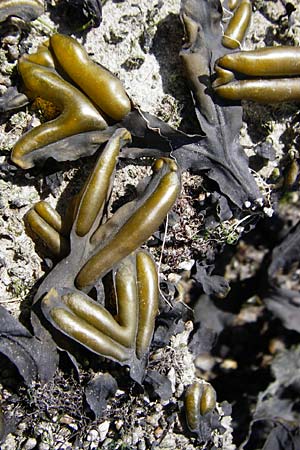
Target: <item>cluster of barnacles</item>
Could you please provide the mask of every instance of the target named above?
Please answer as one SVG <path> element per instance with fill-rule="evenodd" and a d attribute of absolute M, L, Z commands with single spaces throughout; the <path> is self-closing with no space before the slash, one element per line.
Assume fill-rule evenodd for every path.
<path fill-rule="evenodd" d="M 71 37 L 55 34 L 32 54 L 22 56 L 18 63 L 18 70 L 23 82 L 22 93 L 14 91 L 7 96 L 5 106 L 7 110 L 22 106 L 28 101 L 40 97 L 53 103 L 59 110 L 58 116 L 26 133 L 16 144 L 11 155 L 12 162 L 26 170 L 54 156 L 59 161 L 72 160 L 95 153 L 103 143 L 107 142 L 101 153 L 91 174 L 78 195 L 71 202 L 63 219 L 46 201 L 34 205 L 25 218 L 27 225 L 60 261 L 43 281 L 34 299 L 34 309 L 68 340 L 75 341 L 96 354 L 130 367 L 130 375 L 138 382 L 142 381 L 159 307 L 158 269 L 149 254 L 139 248 L 159 227 L 172 207 L 180 191 L 180 168 L 172 156 L 159 158 L 152 165 L 153 174 L 145 188 L 138 188 L 138 198 L 120 207 L 110 218 L 108 213 L 114 176 L 121 148 L 131 142 L 131 134 L 122 124 L 123 119 L 131 113 L 133 106 L 120 81 L 105 68 L 93 62 L 79 43 Z M 208 95 L 218 102 L 235 102 L 243 99 L 269 103 L 294 100 L 299 100 L 300 50 L 294 47 L 283 46 L 247 51 L 238 50 L 245 35 L 251 18 L 251 2 L 247 0 L 227 1 L 223 5 L 233 14 L 224 32 L 222 44 L 233 52 L 217 57 L 213 70 L 207 63 L 207 56 L 200 57 L 198 52 L 182 56 L 196 104 L 206 122 L 213 121 Z M 211 386 L 196 382 L 188 388 L 186 395 L 187 422 L 191 431 L 198 433 L 201 417 L 214 409 L 216 403 L 215 392 Z M 207 2 L 199 2 L 199 10 L 196 15 L 186 13 L 189 8 L 195 9 L 196 0 L 183 1 L 182 16 L 187 38 L 185 49 L 199 46 L 199 21 L 197 15 Z M 89 295 L 109 272 L 111 275 L 112 294 L 110 299 L 105 299 L 102 289 L 96 301 Z M 25 20 L 41 12 L 41 2 L 25 1 L 19 3 Z M 16 3 L 8 0 L 0 4 L 0 14 L 11 7 L 9 15 L 15 14 Z M 112 315 L 104 304 L 115 302 L 116 316 Z M 220 9 L 220 2 L 216 0 L 211 8 Z"/>

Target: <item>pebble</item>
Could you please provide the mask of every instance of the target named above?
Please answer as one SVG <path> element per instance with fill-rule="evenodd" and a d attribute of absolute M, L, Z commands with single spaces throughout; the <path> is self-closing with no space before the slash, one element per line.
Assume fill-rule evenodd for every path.
<path fill-rule="evenodd" d="M 162 436 L 163 433 L 163 429 L 161 427 L 157 427 L 154 432 L 155 437 L 158 439 Z"/>
<path fill-rule="evenodd" d="M 156 404 L 154 409 L 155 409 L 156 412 L 161 412 L 163 409 L 163 405 L 161 403 L 157 403 L 159 404 Z"/>
<path fill-rule="evenodd" d="M 91 429 L 88 434 L 87 436 L 87 440 L 88 442 L 92 442 L 98 440 L 99 438 L 99 434 L 97 430 L 93 429 Z"/>
<path fill-rule="evenodd" d="M 167 375 L 167 377 L 171 383 L 171 390 L 174 395 L 176 388 L 176 372 L 173 366 L 169 371 Z"/>
<path fill-rule="evenodd" d="M 11 434 L 9 434 L 6 439 L 2 446 L 1 445 L 1 450 L 10 450 L 16 448 L 16 444 L 15 437 Z"/>
<path fill-rule="evenodd" d="M 162 449 L 175 449 L 177 448 L 176 441 L 173 435 L 171 435 L 167 434 L 164 438 L 162 442 L 161 440 L 160 447 Z"/>
<path fill-rule="evenodd" d="M 35 448 L 37 444 L 37 440 L 34 438 L 28 438 L 23 447 L 23 450 L 31 450 Z"/>
<path fill-rule="evenodd" d="M 146 450 L 146 444 L 144 439 L 141 439 L 138 443 L 137 447 L 138 449 L 139 450 Z"/>
<path fill-rule="evenodd" d="M 211 371 L 213 367 L 215 364 L 215 358 L 213 357 L 208 353 L 204 353 L 196 357 L 195 361 L 194 361 L 196 368 L 206 372 L 207 371 Z"/>
<path fill-rule="evenodd" d="M 283 340 L 279 338 L 274 338 L 270 340 L 269 345 L 269 350 L 272 355 L 273 355 L 278 352 L 284 351 L 285 349 L 285 344 Z"/>
<path fill-rule="evenodd" d="M 50 445 L 44 442 L 41 442 L 38 447 L 38 450 L 50 450 Z"/>
<path fill-rule="evenodd" d="M 118 432 L 120 429 L 121 429 L 124 423 L 124 421 L 120 419 L 115 422 L 115 426 Z"/>
<path fill-rule="evenodd" d="M 110 421 L 106 420 L 108 421 L 105 421 L 98 426 L 98 432 L 101 443 L 102 442 L 104 441 L 106 437 L 109 430 L 110 425 Z"/>
<path fill-rule="evenodd" d="M 177 398 L 181 397 L 185 389 L 185 388 L 184 384 L 180 382 L 177 387 L 177 389 L 175 393 L 175 395 Z"/>
<path fill-rule="evenodd" d="M 59 423 L 68 425 L 75 429 L 78 429 L 77 425 L 74 422 L 74 418 L 70 416 L 67 414 L 66 414 L 59 418 Z"/>
<path fill-rule="evenodd" d="M 236 370 L 238 368 L 238 364 L 237 361 L 230 359 L 226 359 L 221 363 L 220 367 L 225 370 Z"/>
<path fill-rule="evenodd" d="M 115 442 L 112 438 L 106 438 L 102 444 L 103 444 L 102 447 L 102 448 L 106 448 L 104 449 L 112 447 L 113 448 L 112 446 L 116 443 Z"/>
<path fill-rule="evenodd" d="M 145 396 L 143 397 L 144 403 L 149 404 L 150 404 L 150 400 L 148 396 Z"/>
<path fill-rule="evenodd" d="M 141 433 L 135 432 L 133 432 L 132 435 L 132 445 L 135 445 L 140 441 Z"/>
<path fill-rule="evenodd" d="M 22 422 L 17 426 L 19 427 L 17 427 L 19 431 L 23 432 L 27 427 L 26 423 Z M 2 376 L 5 377 L 5 373 L 6 372 L 2 371 Z"/>
<path fill-rule="evenodd" d="M 152 426 L 153 427 L 155 427 L 157 425 L 158 421 L 158 416 L 156 415 L 150 415 L 146 417 L 146 423 Z"/>
<path fill-rule="evenodd" d="M 9 59 L 13 61 L 13 60 L 17 60 L 19 56 L 19 51 L 17 46 L 15 45 L 8 45 L 8 55 L 7 55 Z"/>
<path fill-rule="evenodd" d="M 193 266 L 195 262 L 195 260 L 194 259 L 191 259 L 184 261 L 178 264 L 177 269 L 189 271 Z"/>
<path fill-rule="evenodd" d="M 119 397 L 124 395 L 125 393 L 126 392 L 120 389 L 118 389 L 115 394 L 115 397 Z"/>

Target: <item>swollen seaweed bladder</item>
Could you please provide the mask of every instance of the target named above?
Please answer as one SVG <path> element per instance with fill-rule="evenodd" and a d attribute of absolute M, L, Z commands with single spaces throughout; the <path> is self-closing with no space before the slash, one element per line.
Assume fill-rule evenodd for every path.
<path fill-rule="evenodd" d="M 245 99 L 263 103 L 276 103 L 286 101 L 299 101 L 300 97 L 300 48 L 288 46 L 280 46 L 276 47 L 268 47 L 250 51 L 238 52 L 226 55 L 217 60 L 215 68 L 217 77 L 213 85 L 216 93 L 222 97 L 233 101 Z"/>
<path fill-rule="evenodd" d="M 149 254 L 138 249 L 159 227 L 174 203 L 180 191 L 180 171 L 173 159 L 163 158 L 156 160 L 152 167 L 153 174 L 148 183 L 135 199 L 119 208 L 111 217 L 107 218 L 107 208 L 111 193 L 120 148 L 131 140 L 130 132 L 121 128 L 116 131 L 103 150 L 92 172 L 81 190 L 70 203 L 67 213 L 63 218 L 49 205 L 43 201 L 36 204 L 27 214 L 25 218 L 27 225 L 44 243 L 56 257 L 63 258 L 54 268 L 41 284 L 35 298 L 36 306 L 53 326 L 69 339 L 81 344 L 92 352 L 130 366 L 131 374 L 134 379 L 141 380 L 145 361 L 153 335 L 155 320 L 158 310 L 158 278 L 155 264 Z M 100 284 L 103 277 L 110 272 L 112 277 L 111 289 L 114 293 L 110 302 L 102 296 L 98 300 L 100 304 L 87 295 Z M 103 305 L 107 300 L 110 305 L 116 299 L 116 318 Z"/>
<path fill-rule="evenodd" d="M 132 377 L 138 381 L 142 376 L 154 329 L 155 321 L 158 311 L 158 299 L 159 299 L 157 270 L 154 261 L 146 252 L 138 251 L 123 259 L 113 274 L 114 296 L 117 302 L 117 315 L 113 316 L 106 308 L 83 293 L 65 288 L 52 288 L 41 301 L 41 308 L 44 315 L 53 326 L 70 339 L 75 341 L 91 351 L 97 354 L 129 366 L 131 370 Z"/>
<path fill-rule="evenodd" d="M 120 81 L 106 69 L 91 60 L 82 46 L 73 38 L 59 34 L 55 34 L 46 42 L 39 47 L 36 53 L 22 56 L 18 63 L 18 69 L 25 87 L 25 92 L 29 99 L 40 97 L 53 103 L 61 113 L 57 117 L 36 127 L 22 136 L 13 149 L 11 157 L 14 163 L 25 169 L 29 169 L 39 162 L 43 162 L 50 157 L 56 157 L 51 145 L 55 144 L 57 148 L 61 147 L 61 155 L 57 158 L 60 160 L 75 159 L 89 151 L 90 137 L 90 132 L 97 131 L 96 137 L 98 146 L 103 142 L 107 141 L 114 131 L 114 127 L 110 129 L 107 121 L 115 122 L 124 118 L 131 111 L 131 103 Z M 71 137 L 78 137 L 71 142 L 74 147 L 72 157 L 69 152 L 64 151 L 64 140 Z M 10 109 L 10 102 L 15 101 L 14 97 L 7 102 L 6 109 Z M 93 146 L 91 152 L 96 151 L 97 146 Z"/>

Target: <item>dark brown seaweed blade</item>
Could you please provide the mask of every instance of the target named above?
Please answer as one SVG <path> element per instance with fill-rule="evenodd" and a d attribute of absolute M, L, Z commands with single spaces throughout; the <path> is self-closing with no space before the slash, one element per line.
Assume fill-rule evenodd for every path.
<path fill-rule="evenodd" d="M 89 27 L 97 27 L 101 24 L 102 18 L 102 6 L 100 0 L 66 0 L 63 6 L 66 10 L 65 12 L 69 22 L 75 27 L 83 26 L 84 28 Z"/>
<path fill-rule="evenodd" d="M 281 243 L 273 249 L 271 263 L 268 268 L 267 273 L 267 281 L 268 285 L 267 292 L 263 299 L 268 309 L 277 317 L 281 320 L 287 329 L 294 330 L 300 333 L 300 293 L 299 284 L 297 289 L 290 289 L 281 285 L 278 276 L 285 273 L 292 280 L 292 265 L 299 263 L 300 243 L 300 221 L 292 229 Z"/>
<path fill-rule="evenodd" d="M 38 17 L 44 13 L 44 4 L 43 0 L 33 0 L 25 1 L 27 0 L 22 0 L 18 2 L 15 0 L 5 0 L 2 2 L 0 2 L 0 22 L 3 22 L 10 17 L 17 17 L 27 22 L 34 20 Z"/>
<path fill-rule="evenodd" d="M 299 400 L 300 392 L 299 388 L 300 378 L 299 361 L 300 351 L 299 347 L 295 346 L 288 350 L 279 353 L 274 359 L 271 365 L 271 369 L 274 381 L 262 392 L 260 392 L 246 440 L 242 443 L 241 448 L 248 450 L 255 448 L 263 448 L 263 450 L 294 450 L 298 449 L 300 445 L 299 422 L 299 414 L 295 405 L 299 404 Z"/>
<path fill-rule="evenodd" d="M 93 378 L 87 385 L 85 389 L 85 394 L 86 400 L 89 406 L 94 413 L 96 418 L 101 418 L 106 408 L 108 399 L 114 396 L 117 390 L 118 386 L 116 381 L 113 376 L 108 373 L 104 373 Z"/>
<path fill-rule="evenodd" d="M 210 1 L 204 0 L 183 0 L 181 6 L 181 17 L 186 29 L 187 41 L 181 50 L 181 54 L 194 99 L 196 112 L 201 128 L 205 135 L 196 142 L 184 145 L 174 150 L 174 154 L 182 168 L 191 169 L 196 172 L 208 170 L 208 177 L 218 183 L 221 192 L 227 196 L 235 204 L 241 208 L 245 207 L 245 202 L 255 202 L 261 195 L 254 179 L 249 170 L 247 158 L 239 142 L 239 133 L 242 123 L 242 108 L 240 104 L 231 104 L 215 97 L 212 89 L 211 83 L 214 72 L 214 62 L 227 51 L 221 44 L 222 34 L 221 26 L 222 10 L 219 0 Z"/>
<path fill-rule="evenodd" d="M 7 90 L 0 98 L 0 113 L 4 113 L 15 112 L 20 108 L 27 105 L 29 102 L 29 100 L 25 94 L 19 92 L 17 88 L 15 87 L 11 87 L 7 89 Z"/>
<path fill-rule="evenodd" d="M 39 324 L 33 315 L 33 323 L 36 330 L 36 336 L 31 335 L 28 330 L 3 307 L 0 307 L 0 352 L 8 357 L 18 370 L 27 385 L 31 385 L 33 381 L 40 379 L 43 384 L 54 375 L 58 362 L 58 357 L 53 342 L 47 332 Z"/>

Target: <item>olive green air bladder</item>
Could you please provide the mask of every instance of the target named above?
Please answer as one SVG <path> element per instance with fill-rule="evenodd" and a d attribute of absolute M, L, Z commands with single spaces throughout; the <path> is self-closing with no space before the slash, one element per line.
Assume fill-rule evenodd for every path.
<path fill-rule="evenodd" d="M 45 160 L 48 145 L 59 142 L 68 137 L 94 131 L 103 131 L 103 133 L 103 143 L 111 136 L 104 131 L 108 129 L 107 120 L 118 121 L 125 117 L 131 110 L 131 103 L 120 81 L 106 69 L 92 61 L 83 47 L 73 38 L 60 34 L 54 34 L 50 39 L 41 45 L 36 53 L 23 55 L 18 61 L 18 69 L 23 81 L 25 92 L 30 99 L 40 97 L 54 104 L 60 112 L 59 116 L 34 128 L 23 135 L 16 144 L 12 152 L 11 158 L 14 163 L 24 169 L 29 169 L 41 160 Z M 46 156 L 51 158 L 51 151 Z"/>
<path fill-rule="evenodd" d="M 56 143 L 58 147 L 65 138 L 82 135 L 94 130 L 104 131 L 103 141 L 108 141 L 87 181 L 81 190 L 71 201 L 63 218 L 45 201 L 37 202 L 26 215 L 25 222 L 32 232 L 39 237 L 54 256 L 61 260 L 44 280 L 38 290 L 35 300 L 46 319 L 65 336 L 100 355 L 130 366 L 134 362 L 145 359 L 151 342 L 158 309 L 158 278 L 155 263 L 147 253 L 137 249 L 159 228 L 180 192 L 180 172 L 173 159 L 161 158 L 153 164 L 153 175 L 145 189 L 139 193 L 136 199 L 122 206 L 108 219 L 107 214 L 120 148 L 131 140 L 131 135 L 126 129 L 113 127 L 110 133 L 105 133 L 108 128 L 108 120 L 119 121 L 131 110 L 131 103 L 120 81 L 107 70 L 91 61 L 82 46 L 70 37 L 56 34 L 38 48 L 36 53 L 24 56 L 19 60 L 18 69 L 22 77 L 27 96 L 33 99 L 39 96 L 51 102 L 61 111 L 58 117 L 31 130 L 20 138 L 12 151 L 12 160 L 24 170 L 33 167 L 35 163 L 47 159 L 41 154 L 48 152 L 47 146 Z M 87 295 L 108 272 L 112 273 L 113 289 L 117 313 L 115 317 L 101 304 Z"/>
<path fill-rule="evenodd" d="M 187 387 L 185 394 L 185 401 L 184 403 L 185 407 L 186 421 L 189 428 L 191 432 L 196 433 L 200 431 L 200 427 L 202 418 L 209 413 L 215 409 L 216 405 L 216 392 L 211 384 L 205 382 L 198 380 L 200 381 L 196 381 Z"/>
<path fill-rule="evenodd" d="M 220 57 L 215 64 L 216 78 L 212 85 L 216 93 L 221 97 L 231 101 L 247 100 L 262 103 L 275 103 L 300 100 L 300 47 L 278 46 L 276 47 L 265 47 L 254 50 L 233 52 Z M 222 43 L 225 47 L 233 50 L 240 48 L 250 22 L 252 13 L 251 1 L 247 0 L 235 1 L 227 1 L 229 10 L 234 12 L 224 32 Z"/>
<path fill-rule="evenodd" d="M 242 42 L 244 38 L 250 23 L 252 14 L 252 8 L 250 0 L 242 0 L 239 2 L 228 2 L 228 6 L 230 10 L 234 10 L 231 18 L 224 32 L 224 35 L 222 40 L 222 44 L 226 47 L 231 49 L 235 49 L 240 47 Z"/>
<path fill-rule="evenodd" d="M 63 258 L 54 268 L 41 284 L 35 299 L 41 306 L 42 313 L 51 324 L 65 335 L 98 354 L 128 365 L 132 359 L 143 359 L 147 353 L 153 334 L 159 299 L 157 270 L 151 257 L 144 251 L 138 249 L 158 228 L 173 205 L 180 191 L 180 172 L 173 159 L 163 158 L 156 160 L 152 168 L 153 174 L 145 189 L 132 201 L 121 206 L 111 217 L 107 219 L 107 211 L 116 167 L 121 146 L 130 141 L 130 134 L 125 128 L 117 130 L 102 151 L 93 171 L 77 196 L 70 203 L 66 215 L 63 219 L 50 205 L 43 201 L 36 204 L 27 214 L 25 218 L 26 223 L 33 233 L 38 236 L 56 257 Z M 117 305 L 117 314 L 114 318 L 110 312 L 87 295 L 109 271 L 113 276 L 113 290 Z"/>
<path fill-rule="evenodd" d="M 244 100 L 255 101 L 261 103 L 275 103 L 287 101 L 300 101 L 300 48 L 289 46 L 279 46 L 277 47 L 266 47 L 255 50 L 238 52 L 225 55 L 216 61 L 215 69 L 216 71 L 216 79 L 213 84 L 213 88 L 218 95 L 226 99 L 235 101 Z"/>
<path fill-rule="evenodd" d="M 121 261 L 114 275 L 115 291 L 118 312 L 115 318 L 106 308 L 83 293 L 74 291 L 66 292 L 52 287 L 40 303 L 44 315 L 51 324 L 69 337 L 93 352 L 124 364 L 129 363 L 132 358 L 143 359 L 147 354 L 152 338 L 156 318 L 158 311 L 158 301 L 159 297 L 157 272 L 155 264 L 150 255 L 142 251 L 137 251 Z"/>

